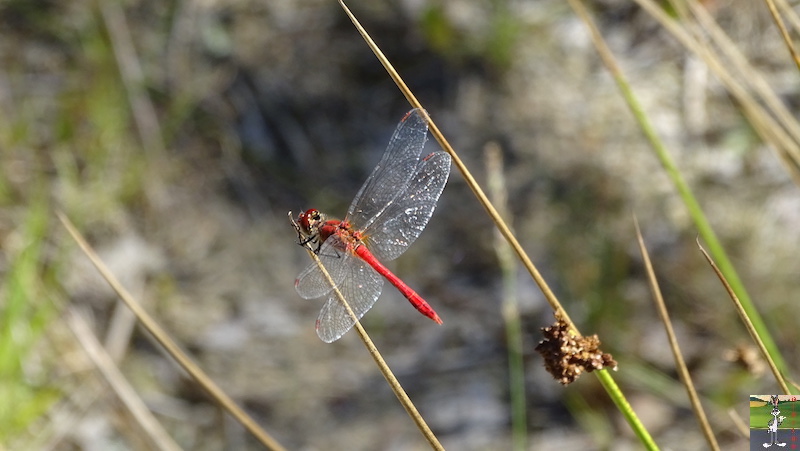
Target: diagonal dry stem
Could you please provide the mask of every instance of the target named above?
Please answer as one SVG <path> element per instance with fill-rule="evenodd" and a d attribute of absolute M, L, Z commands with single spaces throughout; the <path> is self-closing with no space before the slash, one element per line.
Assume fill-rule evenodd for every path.
<path fill-rule="evenodd" d="M 370 338 L 334 281 L 316 254 L 306 246 L 307 251 L 324 275 L 327 281 L 332 288 L 337 298 L 345 308 L 350 316 L 354 321 L 354 327 L 359 336 L 392 390 L 420 431 L 429 443 L 432 448 L 436 450 L 445 450 L 441 444 L 413 403 Z"/>
<path fill-rule="evenodd" d="M 647 115 L 607 44 L 581 0 L 569 0 L 570 4 L 590 31 L 592 40 L 603 62 L 612 76 L 645 137 L 648 141 L 677 190 L 700 234 L 708 244 L 711 252 L 739 298 L 753 324 L 760 334 L 766 347 L 771 353 L 779 368 L 788 368 L 768 329 L 749 296 L 745 287 L 690 187 L 679 170 L 667 148 L 656 132 L 654 126 Z M 651 0 L 635 0 L 642 5 L 648 5 L 648 12 L 659 19 L 664 27 L 675 34 L 685 45 L 700 54 L 712 69 L 720 65 L 710 63 L 716 60 L 712 53 L 704 47 L 697 44 L 687 32 L 673 23 L 657 5 L 653 5 Z M 757 126 L 770 118 L 768 114 L 756 114 L 759 110 L 743 106 L 743 111 Z M 727 86 L 734 94 L 740 90 L 747 94 L 747 90 L 734 83 Z M 722 79 L 734 79 L 725 70 L 717 74 Z M 768 130 L 783 134 L 787 132 L 777 125 Z M 699 7 L 698 17 L 704 16 Z M 715 29 L 709 24 L 708 29 Z M 787 151 L 786 157 L 791 158 Z M 770 99 L 767 95 L 765 102 Z"/>
<path fill-rule="evenodd" d="M 556 316 L 569 324 L 570 328 L 580 335 L 580 333 L 518 241 L 455 151 L 426 112 L 426 117 L 431 133 L 444 150 L 448 152 L 472 191 L 494 222 L 499 231 L 509 244 L 539 287 L 553 310 Z M 638 437 L 647 449 L 659 449 L 635 413 L 610 374 L 607 370 L 594 371 L 594 373 Z M 338 0 L 341 6 L 363 38 L 412 106 L 425 111 L 420 103 L 409 89 L 395 69 L 342 0 Z"/>
<path fill-rule="evenodd" d="M 729 408 L 727 412 L 733 423 L 737 431 L 744 437 L 749 439 L 750 435 L 750 431 L 749 424 L 746 424 L 745 422 L 734 408 Z"/>
<path fill-rule="evenodd" d="M 465 165 L 434 122 L 391 64 L 383 53 L 342 0 L 338 0 L 341 6 L 365 41 L 387 71 L 411 105 L 424 111 L 431 133 L 440 145 L 451 157 L 453 162 L 461 173 L 468 185 L 494 222 L 502 235 L 510 245 L 541 290 L 553 310 L 563 319 L 569 323 L 573 329 L 577 330 L 566 312 L 546 282 L 532 262 L 512 232 L 488 198 Z"/>
<path fill-rule="evenodd" d="M 766 360 L 777 382 L 785 394 L 791 394 L 785 380 L 759 334 L 737 296 L 725 277 L 719 269 L 712 258 L 706 251 L 700 243 L 700 240 L 698 236 L 697 243 L 700 250 L 724 286 L 734 304 L 736 310 L 755 343 Z"/>
<path fill-rule="evenodd" d="M 795 30 L 800 30 L 800 18 L 791 5 L 785 0 L 777 0 L 777 5 L 782 11 L 785 16 L 784 16 L 792 25 Z"/>
<path fill-rule="evenodd" d="M 68 218 L 59 210 L 56 214 L 69 233 L 103 277 L 122 300 L 133 312 L 142 325 L 182 368 L 188 372 L 195 380 L 211 397 L 216 402 L 236 419 L 240 423 L 261 443 L 269 449 L 281 451 L 286 449 L 265 431 L 200 369 L 179 347 L 161 327 L 141 306 L 120 283 Z"/>
<path fill-rule="evenodd" d="M 166 432 L 117 367 L 112 357 L 108 354 L 81 315 L 73 307 L 68 310 L 68 324 L 88 356 L 129 411 L 156 448 L 165 451 L 176 451 L 182 449 Z"/>
<path fill-rule="evenodd" d="M 145 76 L 133 43 L 133 37 L 127 24 L 121 3 L 115 2 L 100 1 L 98 5 L 112 45 L 122 79 L 125 86 L 133 115 L 140 138 L 145 149 L 151 152 L 163 153 L 164 147 L 161 128 L 157 118 L 156 110 L 145 90 Z"/>
<path fill-rule="evenodd" d="M 740 103 L 743 113 L 766 142 L 773 144 L 775 150 L 796 184 L 800 185 L 800 127 L 792 114 L 783 104 L 767 82 L 747 61 L 736 46 L 719 27 L 704 7 L 695 0 L 684 2 L 671 2 L 682 15 L 681 20 L 676 20 L 666 13 L 663 6 L 652 0 L 635 0 L 638 5 L 655 19 L 667 31 L 689 50 L 700 57 Z M 685 25 L 694 22 L 685 14 L 686 6 L 690 8 L 704 33 L 708 35 L 720 50 L 719 54 L 700 34 L 697 26 L 692 27 Z M 761 102 L 770 108 L 772 113 L 762 106 Z M 762 101 L 755 99 L 754 93 L 758 94 Z"/>
<path fill-rule="evenodd" d="M 778 28 L 783 39 L 798 69 L 800 69 L 800 58 L 797 53 L 795 46 L 789 33 L 785 26 L 781 17 L 773 0 L 765 0 L 766 3 L 775 23 Z"/>
<path fill-rule="evenodd" d="M 773 128 L 782 128 L 791 138 L 790 142 L 785 145 L 785 150 L 794 162 L 795 170 L 800 162 L 800 126 L 793 113 L 785 104 L 766 79 L 753 67 L 739 48 L 721 28 L 704 6 L 694 0 L 687 3 L 703 32 L 709 36 L 714 44 L 719 48 L 720 52 L 716 53 L 711 45 L 697 38 L 697 42 L 703 47 L 704 54 L 702 56 L 707 62 L 713 59 L 717 62 L 712 69 L 727 85 L 727 79 L 737 79 L 746 90 L 740 93 L 734 92 L 737 98 L 744 103 L 749 114 L 758 116 L 759 120 Z"/>
<path fill-rule="evenodd" d="M 720 449 L 698 396 L 691 377 L 681 352 L 657 279 L 639 227 L 638 220 L 634 214 L 634 222 L 639 246 L 644 262 L 653 298 L 665 328 L 670 346 L 680 375 L 685 387 L 693 409 L 708 443 L 711 449 L 716 450 Z"/>

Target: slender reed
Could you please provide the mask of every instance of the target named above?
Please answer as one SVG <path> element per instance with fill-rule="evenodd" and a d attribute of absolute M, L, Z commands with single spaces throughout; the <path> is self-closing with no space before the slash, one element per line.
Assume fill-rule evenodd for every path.
<path fill-rule="evenodd" d="M 509 371 L 510 394 L 512 409 L 512 433 L 514 449 L 521 451 L 526 449 L 527 435 L 525 375 L 524 369 L 522 328 L 516 289 L 517 274 L 517 265 L 509 245 L 503 239 L 499 233 L 495 233 L 494 247 L 502 273 L 503 285 L 502 315 L 505 323 Z M 487 183 L 490 195 L 504 216 L 509 217 L 509 213 L 503 168 L 502 153 L 500 147 L 495 143 L 491 143 L 486 146 Z"/>
<path fill-rule="evenodd" d="M 582 2 L 578 0 L 568 0 L 573 9 L 589 29 L 595 46 L 602 60 L 613 78 L 639 126 L 676 188 L 696 226 L 722 271 L 741 300 L 744 307 L 779 368 L 786 368 L 786 365 L 766 326 L 751 300 L 742 282 L 693 193 L 648 118 L 625 76 Z"/>
<path fill-rule="evenodd" d="M 707 261 L 719 278 L 729 295 L 734 304 L 735 309 L 739 315 L 748 331 L 768 364 L 773 374 L 784 393 L 788 395 L 792 393 L 789 388 L 785 380 L 772 355 L 768 350 L 763 340 L 748 313 L 744 308 L 741 302 L 732 287 L 711 256 L 706 251 L 701 244 L 698 237 L 697 244 Z"/>
<path fill-rule="evenodd" d="M 69 309 L 67 320 L 69 326 L 91 360 L 123 403 L 127 408 L 155 447 L 163 451 L 176 451 L 181 449 L 177 444 L 166 432 L 158 421 L 152 414 L 145 404 L 122 374 L 113 359 L 103 347 L 86 322 L 74 307 Z"/>
<path fill-rule="evenodd" d="M 775 4 L 773 0 L 765 0 L 766 3 L 776 25 L 777 26 L 790 54 L 798 69 L 800 69 L 800 57 L 797 52 L 791 37 L 782 20 Z"/>
<path fill-rule="evenodd" d="M 216 402 L 236 419 L 240 423 L 262 444 L 269 449 L 281 451 L 286 449 L 263 429 L 201 370 L 199 366 L 190 359 L 161 327 L 141 306 L 120 283 L 68 218 L 63 212 L 57 211 L 57 216 L 69 233 L 92 263 L 121 299 L 133 312 L 141 324 L 184 370 L 188 372 L 195 380 L 212 398 Z"/>
<path fill-rule="evenodd" d="M 320 269 L 339 300 L 345 308 L 350 316 L 354 321 L 354 327 L 360 338 L 379 368 L 390 387 L 409 415 L 415 423 L 432 448 L 436 450 L 444 450 L 444 448 L 438 440 L 397 379 L 370 338 L 334 281 L 320 260 L 316 253 L 307 247 L 306 249 L 310 256 Z"/>
<path fill-rule="evenodd" d="M 520 244 L 455 151 L 429 116 L 427 116 L 431 133 L 444 150 L 450 154 L 454 163 L 481 204 L 492 219 L 503 237 L 510 245 L 541 290 L 557 317 L 568 323 L 571 329 L 580 334 L 578 330 Z M 647 449 L 658 449 L 652 438 L 632 409 L 619 388 L 607 370 L 594 371 L 610 396 L 621 411 L 631 427 Z M 341 6 L 363 38 L 413 107 L 424 109 L 386 57 L 342 0 L 338 0 Z"/>
<path fill-rule="evenodd" d="M 431 133 L 444 150 L 449 153 L 454 163 L 481 204 L 495 223 L 503 237 L 507 240 L 535 281 L 542 291 L 552 309 L 575 329 L 574 325 L 546 282 L 525 252 L 516 238 L 483 191 L 468 169 L 433 121 L 389 61 L 345 4 L 343 0 L 338 1 L 368 45 L 379 60 L 405 97 L 414 108 L 419 108 L 425 111 Z"/>
<path fill-rule="evenodd" d="M 644 262 L 654 302 L 664 325 L 677 368 L 685 387 L 693 409 L 711 450 L 720 450 L 718 443 L 709 423 L 693 383 L 692 379 L 682 355 L 657 279 L 639 226 L 638 219 L 634 216 L 634 222 L 639 246 Z"/>

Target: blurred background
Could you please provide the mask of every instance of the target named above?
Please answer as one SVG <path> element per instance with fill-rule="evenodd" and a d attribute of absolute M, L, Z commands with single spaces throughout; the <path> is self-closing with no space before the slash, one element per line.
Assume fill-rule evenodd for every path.
<path fill-rule="evenodd" d="M 67 327 L 66 309 L 79 307 L 137 392 L 174 439 L 186 449 L 259 449 L 255 441 L 224 413 L 140 330 L 54 216 L 58 208 L 75 222 L 121 281 L 228 394 L 289 449 L 427 449 L 425 443 L 352 331 L 331 345 L 320 342 L 313 327 L 322 302 L 299 299 L 293 288 L 295 277 L 309 262 L 286 215 L 313 207 L 340 217 L 383 152 L 398 121 L 410 107 L 335 1 L 173 1 L 75 2 L 0 0 L 0 172 L 1 372 L 0 442 L 12 449 L 146 449 L 149 445 Z M 595 52 L 585 27 L 560 0 L 355 1 L 349 6 L 389 58 L 481 184 L 486 187 L 486 147 L 501 149 L 509 219 L 520 241 L 584 335 L 596 333 L 620 365 L 614 376 L 658 444 L 671 449 L 705 449 L 651 300 L 631 216 L 637 214 L 683 350 L 723 448 L 746 449 L 730 412 L 748 419 L 748 395 L 778 390 L 757 359 L 748 360 L 750 342 L 722 287 L 697 249 L 695 226 Z M 797 293 L 800 286 L 800 195 L 774 151 L 759 139 L 733 99 L 706 67 L 632 2 L 605 0 L 588 5 L 644 107 L 703 207 L 790 364 L 798 363 Z M 507 344 L 501 305 L 504 292 L 493 225 L 455 168 L 426 232 L 390 268 L 426 298 L 444 320 L 442 327 L 420 316 L 390 284 L 362 323 L 445 448 L 465 451 L 512 448 Z M 522 321 L 528 439 L 530 449 L 639 449 L 636 439 L 595 378 L 588 374 L 566 389 L 546 373 L 534 348 L 553 317 L 538 288 L 523 269 L 511 270 Z M 762 2 L 716 0 L 704 3 L 738 48 L 793 112 L 800 103 L 797 71 Z"/>

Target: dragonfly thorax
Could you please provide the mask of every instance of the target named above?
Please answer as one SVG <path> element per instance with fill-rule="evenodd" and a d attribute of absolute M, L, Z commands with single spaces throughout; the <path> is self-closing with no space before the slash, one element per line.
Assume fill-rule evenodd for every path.
<path fill-rule="evenodd" d="M 322 244 L 332 235 L 337 234 L 340 238 L 339 243 L 353 240 L 341 240 L 346 236 L 354 235 L 360 239 L 361 235 L 357 232 L 354 234 L 348 222 L 335 219 L 328 219 L 327 215 L 322 213 L 316 209 L 310 209 L 305 212 L 299 214 L 297 220 L 293 221 L 296 227 L 302 236 L 300 244 L 304 245 L 311 244 L 316 246 L 315 252 L 318 252 Z M 345 249 L 341 244 L 338 248 Z"/>

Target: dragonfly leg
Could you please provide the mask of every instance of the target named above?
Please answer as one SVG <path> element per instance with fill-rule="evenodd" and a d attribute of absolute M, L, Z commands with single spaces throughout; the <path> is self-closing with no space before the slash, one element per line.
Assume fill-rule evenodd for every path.
<path fill-rule="evenodd" d="M 310 250 L 316 254 L 318 254 L 321 247 L 322 243 L 319 239 L 319 235 L 310 235 L 306 236 L 303 232 L 300 226 L 294 218 L 291 211 L 288 212 L 289 218 L 292 225 L 295 229 L 298 235 L 298 240 L 297 244 Z M 308 243 L 316 243 L 316 248 L 312 250 L 312 246 Z"/>

